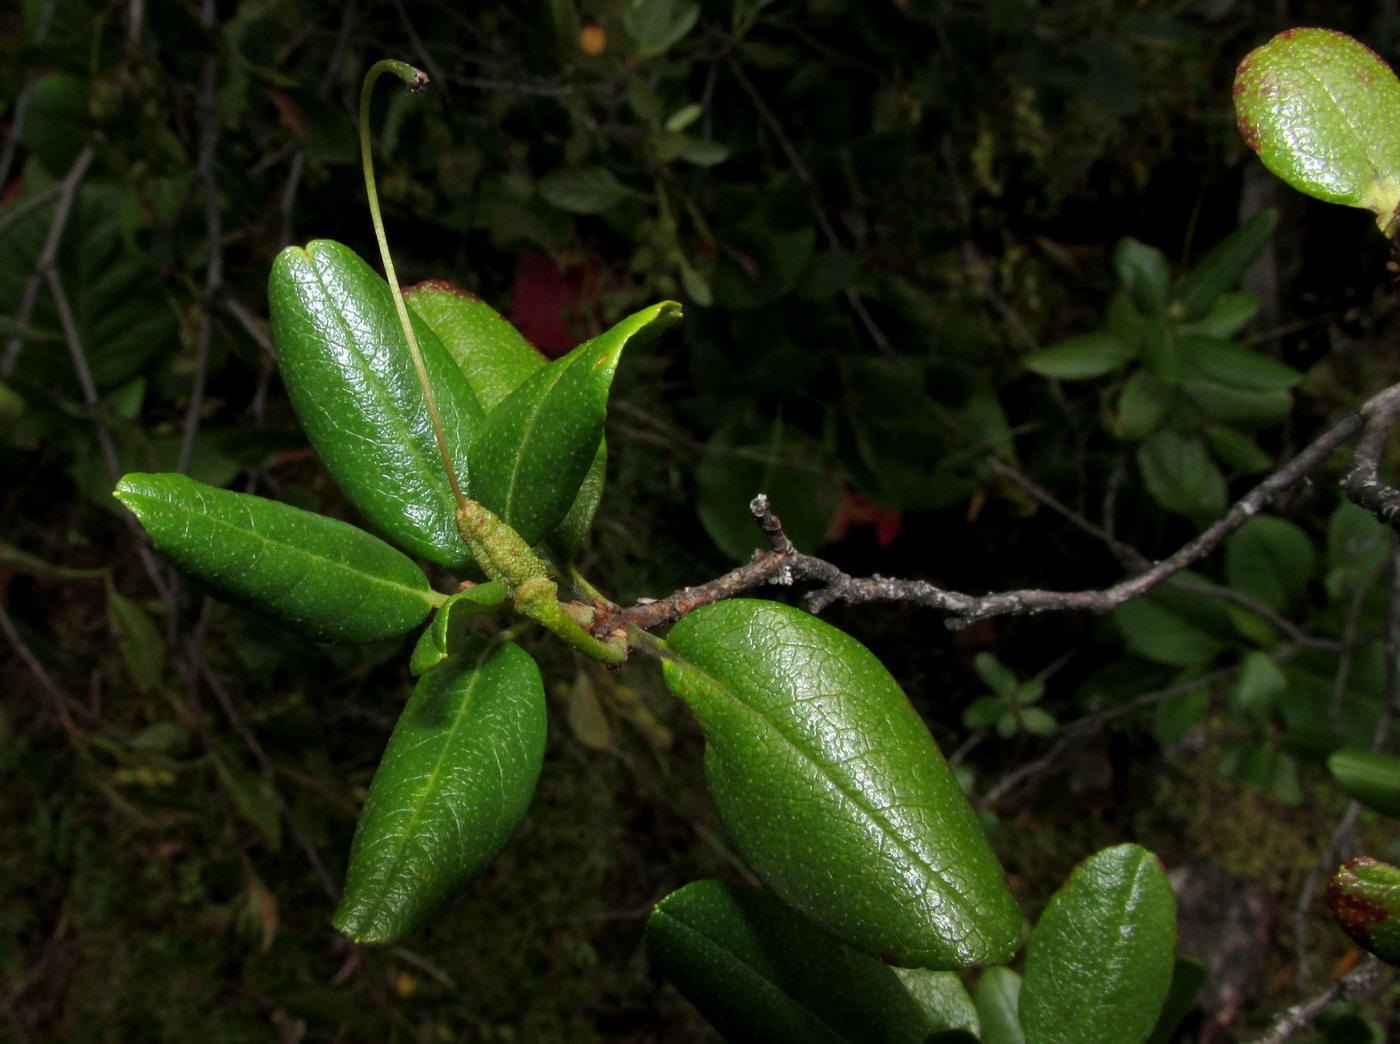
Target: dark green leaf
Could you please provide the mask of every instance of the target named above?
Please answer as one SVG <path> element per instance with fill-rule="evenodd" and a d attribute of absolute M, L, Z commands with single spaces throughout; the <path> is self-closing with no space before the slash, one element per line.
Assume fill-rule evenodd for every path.
<path fill-rule="evenodd" d="M 1008 967 L 992 967 L 985 970 L 978 979 L 974 995 L 978 1013 L 983 1044 L 1026 1044 L 1026 1038 L 1019 1019 L 1019 1000 L 1022 983 L 1020 976 Z"/>
<path fill-rule="evenodd" d="M 1204 962 L 1193 957 L 1178 955 L 1174 961 L 1171 981 L 1168 994 L 1147 1044 L 1170 1044 L 1180 1024 L 1194 1008 L 1197 995 L 1209 976 L 1210 970 Z"/>
<path fill-rule="evenodd" d="M 636 44 L 638 57 L 645 58 L 657 56 L 668 50 L 688 34 L 697 22 L 700 12 L 699 5 L 689 0 L 632 0 L 623 14 L 623 22 L 628 34 Z"/>
<path fill-rule="evenodd" d="M 611 209 L 632 194 L 609 169 L 601 167 L 567 167 L 557 169 L 544 176 L 539 183 L 540 192 L 547 202 L 559 209 L 578 214 L 599 214 Z"/>
<path fill-rule="evenodd" d="M 1197 336 L 1182 337 L 1182 346 L 1196 366 L 1211 379 L 1223 384 L 1243 389 L 1268 392 L 1292 388 L 1303 378 L 1300 372 L 1263 354 L 1227 341 Z"/>
<path fill-rule="evenodd" d="M 1191 729 L 1200 723 L 1210 705 L 1210 690 L 1204 686 L 1178 696 L 1159 701 L 1153 709 L 1153 731 L 1159 743 L 1165 747 L 1178 741 Z"/>
<path fill-rule="evenodd" d="M 125 475 L 114 495 L 139 518 L 160 554 L 214 596 L 262 615 L 303 636 L 321 641 L 370 642 L 398 635 L 417 626 L 440 599 L 414 562 L 377 538 L 350 525 L 274 501 L 206 486 L 180 474 L 146 475 Z"/>
<path fill-rule="evenodd" d="M 1134 372 L 1124 384 L 1118 403 L 1119 433 L 1123 438 L 1134 441 L 1144 438 L 1158 427 L 1166 416 L 1177 395 L 1170 386 L 1155 377 L 1144 368 Z"/>
<path fill-rule="evenodd" d="M 1357 590 L 1363 584 L 1374 581 L 1379 571 L 1391 555 L 1395 539 L 1393 530 L 1379 522 L 1367 510 L 1343 500 L 1329 520 L 1326 543 L 1327 587 L 1333 598 L 1341 597 L 1345 592 Z"/>
<path fill-rule="evenodd" d="M 1129 237 L 1119 241 L 1114 250 L 1114 267 L 1121 287 L 1141 314 L 1148 317 L 1160 316 L 1167 310 L 1171 292 L 1170 266 L 1165 256 L 1160 250 Z"/>
<path fill-rule="evenodd" d="M 1023 359 L 1024 366 L 1046 377 L 1068 380 L 1082 380 L 1096 378 L 1117 370 L 1135 355 L 1130 346 L 1111 333 L 1100 332 L 1076 336 L 1031 353 Z"/>
<path fill-rule="evenodd" d="M 290 247 L 277 256 L 269 287 L 272 324 L 279 351 L 279 365 L 293 406 L 332 477 L 350 500 L 373 525 L 406 550 L 449 568 L 461 568 L 472 560 L 454 522 L 456 504 L 445 475 L 428 411 L 387 283 L 348 248 L 330 241 L 316 241 L 304 248 Z M 468 448 L 482 422 L 481 407 L 462 372 L 427 323 L 410 313 L 429 379 L 436 398 L 454 468 L 461 475 L 469 469 Z"/>
<path fill-rule="evenodd" d="M 634 314 L 533 375 L 490 413 L 471 449 L 470 485 L 474 496 L 533 545 L 562 522 L 580 494 L 580 488 L 599 451 L 611 383 L 622 351 L 630 342 L 645 343 L 680 317 L 680 305 L 665 301 Z"/>
<path fill-rule="evenodd" d="M 731 155 L 728 147 L 716 141 L 706 138 L 688 137 L 679 157 L 684 161 L 700 167 L 713 167 L 723 162 Z"/>
<path fill-rule="evenodd" d="M 264 775 L 254 773 L 215 749 L 210 755 L 221 782 L 233 805 L 241 815 L 261 833 L 269 848 L 275 851 L 281 844 L 281 814 L 271 782 Z"/>
<path fill-rule="evenodd" d="M 1226 467 L 1245 474 L 1255 474 L 1270 470 L 1273 466 L 1273 460 L 1248 436 L 1230 427 L 1222 425 L 1212 425 L 1206 431 L 1206 437 L 1212 453 Z"/>
<path fill-rule="evenodd" d="M 941 969 L 1007 960 L 1018 944 L 1021 919 L 979 823 L 924 725 L 898 686 L 872 654 L 849 636 L 797 609 L 762 601 L 732 600 L 700 608 L 676 624 L 667 640 L 675 659 L 663 661 L 667 686 L 690 705 L 706 736 L 706 777 L 725 828 L 746 860 L 775 893 L 838 938 L 892 963 Z"/>
<path fill-rule="evenodd" d="M 715 304 L 721 308 L 737 311 L 755 310 L 770 304 L 791 291 L 797 284 L 812 257 L 816 240 L 815 228 L 805 227 L 790 231 L 776 231 L 766 223 L 752 219 L 743 225 L 732 229 L 725 250 L 717 262 L 712 284 Z"/>
<path fill-rule="evenodd" d="M 1151 1034 L 1169 987 L 1175 942 L 1175 901 L 1168 878 L 1154 854 L 1136 845 L 1126 844 L 1102 850 L 1080 864 L 1050 902 L 1030 938 L 1019 1008 L 1028 1044 L 1142 1044 Z"/>
<path fill-rule="evenodd" d="M 689 884 L 658 903 L 646 928 L 647 949 L 656 967 L 709 1020 L 729 1044 L 810 1044 L 923 1044 L 929 1034 L 948 1027 L 930 1018 L 890 967 L 827 936 L 765 893 L 743 890 L 712 880 Z"/>
<path fill-rule="evenodd" d="M 1141 339 L 1139 352 L 1143 366 L 1158 380 L 1175 386 L 1181 382 L 1185 369 L 1185 354 L 1181 347 L 1176 331 L 1170 326 L 1158 324 L 1145 330 Z"/>
<path fill-rule="evenodd" d="M 1194 379 L 1183 382 L 1183 387 L 1190 399 L 1208 416 L 1215 419 L 1253 427 L 1265 427 L 1279 422 L 1291 411 L 1293 403 L 1292 396 L 1288 391 L 1279 389 L 1264 391 L 1241 388 L 1207 379 Z"/>
<path fill-rule="evenodd" d="M 55 179 L 66 174 L 87 141 L 92 121 L 89 108 L 90 85 L 86 79 L 64 73 L 49 73 L 34 80 L 28 91 L 27 106 L 22 127 L 22 140 L 29 153 Z"/>
<path fill-rule="evenodd" d="M 433 330 L 461 369 L 484 410 L 489 412 L 537 371 L 546 365 L 547 359 L 532 346 L 508 320 L 475 295 L 441 281 L 427 281 L 404 290 L 405 301 Z"/>
<path fill-rule="evenodd" d="M 1255 295 L 1242 292 L 1233 292 L 1221 295 L 1203 317 L 1184 326 L 1184 331 L 1218 339 L 1228 339 L 1238 334 L 1258 312 L 1259 302 Z"/>
<path fill-rule="evenodd" d="M 1294 523 L 1274 516 L 1263 515 L 1253 518 L 1225 540 L 1225 563 L 1226 577 L 1232 586 L 1274 609 L 1286 609 L 1301 596 L 1315 568 L 1316 556 L 1312 542 L 1304 531 Z"/>
<path fill-rule="evenodd" d="M 1175 601 L 1159 590 L 1124 604 L 1111 612 L 1110 617 L 1123 633 L 1130 649 L 1146 659 L 1169 666 L 1194 668 L 1208 665 L 1224 648 L 1218 631 L 1213 632 L 1193 609 L 1193 604 Z"/>
<path fill-rule="evenodd" d="M 119 594 L 108 575 L 106 586 L 108 621 L 129 678 L 139 693 L 155 693 L 160 691 L 164 677 L 164 663 L 166 648 L 164 637 L 148 614 L 135 603 Z"/>
<path fill-rule="evenodd" d="M 1246 720 L 1258 724 L 1266 724 L 1271 718 L 1275 707 L 1287 688 L 1287 681 L 1282 671 L 1267 654 L 1256 650 L 1248 653 L 1241 660 L 1239 671 L 1230 695 L 1230 707 Z"/>
<path fill-rule="evenodd" d="M 181 334 L 171 307 L 169 292 L 148 253 L 133 246 L 123 235 L 117 214 L 124 194 L 113 186 L 87 182 L 77 193 L 57 255 L 57 271 L 67 295 L 68 312 L 61 318 L 49 294 L 40 294 L 28 327 L 42 339 L 26 344 L 15 372 L 29 384 L 31 403 L 39 392 L 67 394 L 80 399 L 84 382 L 77 372 L 66 336 L 60 336 L 69 318 L 93 383 L 101 393 L 125 384 L 146 370 L 159 352 L 174 350 Z M 4 232 L 5 265 L 0 265 L 0 315 L 17 315 L 26 291 L 26 283 L 42 252 L 55 215 L 52 205 L 32 212 Z M 104 474 L 104 484 L 110 487 L 111 474 Z"/>
<path fill-rule="evenodd" d="M 1054 734 L 1058 728 L 1058 723 L 1048 712 L 1038 707 L 1028 707 L 1021 712 L 1021 725 L 1024 730 L 1034 735 L 1042 737 L 1048 737 Z"/>
<path fill-rule="evenodd" d="M 1400 758 L 1382 754 L 1351 750 L 1338 750 L 1327 759 L 1327 767 L 1337 781 L 1349 795 L 1371 808 L 1386 815 L 1400 817 Z"/>
<path fill-rule="evenodd" d="M 987 728 L 996 724 L 1003 716 L 1008 714 L 1008 708 L 1001 697 L 990 695 L 984 695 L 976 698 L 965 710 L 962 716 L 962 724 L 968 728 Z"/>
<path fill-rule="evenodd" d="M 480 641 L 428 671 L 419 680 L 393 732 L 369 792 L 352 847 L 344 896 L 334 916 L 335 927 L 357 942 L 390 943 L 407 937 L 492 861 L 516 829 L 530 803 L 542 764 L 546 733 L 545 697 L 538 669 L 529 654 L 516 645 Z"/>
<path fill-rule="evenodd" d="M 981 651 L 974 658 L 974 667 L 980 679 L 995 693 L 1001 696 L 1011 697 L 1016 691 L 1019 683 L 1014 672 L 1001 663 L 991 652 Z"/>
<path fill-rule="evenodd" d="M 763 422 L 736 421 L 719 428 L 705 445 L 696 474 L 698 514 L 708 536 L 732 559 L 747 560 L 755 548 L 766 546 L 765 537 L 754 521 L 748 504 L 759 493 L 765 493 L 783 520 L 785 531 L 799 549 L 811 553 L 821 546 L 838 505 L 827 474 L 828 464 L 819 447 L 801 432 L 776 418 Z"/>
<path fill-rule="evenodd" d="M 1268 245 L 1278 221 L 1277 210 L 1269 209 L 1257 214 L 1212 247 L 1179 282 L 1175 297 L 1187 319 L 1196 319 L 1208 314 L 1226 292 L 1236 287 L 1249 267 Z"/>
<path fill-rule="evenodd" d="M 1226 484 L 1223 476 L 1207 454 L 1200 438 L 1182 436 L 1171 430 L 1159 430 L 1147 437 L 1138 447 L 1137 458 L 1147 490 L 1162 509 L 1186 515 L 1196 521 L 1210 520 L 1222 513 L 1226 505 Z"/>

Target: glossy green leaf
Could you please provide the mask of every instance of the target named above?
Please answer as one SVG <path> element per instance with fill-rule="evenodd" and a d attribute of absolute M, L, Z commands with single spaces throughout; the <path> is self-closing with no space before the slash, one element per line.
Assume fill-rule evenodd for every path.
<path fill-rule="evenodd" d="M 1300 27 L 1282 32 L 1242 60 L 1234 82 L 1234 98 L 1240 133 L 1269 170 L 1296 189 L 1325 201 L 1373 210 L 1383 230 L 1390 221 L 1400 195 L 1400 82 L 1387 64 L 1365 45 L 1337 31 Z"/>
<path fill-rule="evenodd" d="M 1232 586 L 1274 609 L 1285 609 L 1301 596 L 1315 568 L 1316 554 L 1311 540 L 1297 524 L 1274 516 L 1262 515 L 1252 519 L 1225 540 L 1225 575 Z"/>
<path fill-rule="evenodd" d="M 416 644 L 410 659 L 410 673 L 417 676 L 463 649 L 469 638 L 468 628 L 473 617 L 494 612 L 505 602 L 507 591 L 501 583 L 492 581 L 471 586 L 449 597 L 440 608 Z"/>
<path fill-rule="evenodd" d="M 953 1042 L 956 1031 L 963 1031 L 972 1044 L 976 1044 L 979 1022 L 977 1008 L 957 972 L 897 967 L 892 969 L 906 989 L 923 1010 L 937 1030 L 932 1040 Z"/>
<path fill-rule="evenodd" d="M 542 764 L 546 734 L 545 696 L 538 669 L 530 655 L 514 644 L 478 641 L 422 675 L 400 717 L 371 786 L 353 842 L 344 895 L 334 917 L 334 926 L 356 942 L 390 943 L 407 937 L 492 861 L 516 829 L 530 803 Z"/>
<path fill-rule="evenodd" d="M 1168 994 L 1147 1044 L 1169 1044 L 1174 1038 L 1178 1027 L 1194 1008 L 1197 995 L 1209 977 L 1210 969 L 1204 962 L 1194 957 L 1179 955 L 1175 958 Z"/>
<path fill-rule="evenodd" d="M 607 443 L 605 437 L 600 442 L 595 457 L 579 488 L 577 496 L 564 518 L 555 528 L 549 538 L 549 546 L 558 561 L 565 564 L 571 562 L 578 554 L 590 530 L 606 484 L 607 462 Z"/>
<path fill-rule="evenodd" d="M 1175 900 L 1165 872 L 1153 854 L 1137 845 L 1126 844 L 1102 850 L 1080 864 L 1051 900 L 1030 938 L 1019 1008 L 1027 1044 L 1141 1044 L 1150 1036 L 1170 985 L 1175 941 Z"/>
<path fill-rule="evenodd" d="M 1341 927 L 1355 942 L 1387 963 L 1400 966 L 1400 868 L 1364 855 L 1348 860 L 1335 874 L 1329 883 L 1327 894 L 1328 904 Z"/>
<path fill-rule="evenodd" d="M 975 988 L 974 997 L 979 1019 L 983 1044 L 1025 1044 L 1026 1038 L 1019 1019 L 1019 1000 L 1022 983 L 1021 977 L 1010 968 L 999 966 L 986 969 L 979 977 Z"/>
<path fill-rule="evenodd" d="M 281 373 L 296 412 L 328 470 L 349 499 L 372 524 L 405 550 L 450 568 L 461 568 L 472 560 L 455 527 L 455 507 L 418 379 L 387 283 L 347 247 L 330 241 L 316 241 L 304 248 L 290 247 L 277 256 L 269 286 L 270 311 Z M 468 448 L 482 423 L 482 410 L 466 378 L 426 322 L 410 314 L 444 427 L 454 467 L 461 476 L 469 470 Z"/>
<path fill-rule="evenodd" d="M 691 706 L 706 736 L 706 776 L 726 832 L 760 878 L 782 899 L 843 941 L 892 963 L 940 969 L 1006 961 L 1018 945 L 1021 918 L 975 815 L 929 733 L 897 684 L 874 656 L 854 639 L 805 612 L 772 602 L 734 599 L 701 608 L 678 622 L 667 639 L 673 658 L 663 662 L 667 686 Z"/>
<path fill-rule="evenodd" d="M 568 514 L 595 459 L 602 435 L 610 386 L 622 352 L 629 343 L 645 343 L 680 317 L 680 305 L 665 301 L 638 312 L 539 371 L 507 397 L 489 415 L 472 447 L 471 484 L 473 495 L 532 544 L 549 534 Z"/>
<path fill-rule="evenodd" d="M 1135 354 L 1130 346 L 1111 333 L 1099 332 L 1072 337 L 1029 354 L 1023 360 L 1025 367 L 1043 376 L 1067 380 L 1082 380 L 1096 378 L 1117 370 L 1132 358 Z"/>
<path fill-rule="evenodd" d="M 393 637 L 417 626 L 442 598 L 432 590 L 420 569 L 407 557 L 375 537 L 348 524 L 278 502 L 206 486 L 180 474 L 130 474 L 123 478 L 114 495 L 142 521 L 158 552 L 208 592 L 238 607 L 254 611 L 305 637 L 320 641 L 367 642 Z"/>
<path fill-rule="evenodd" d="M 1144 316 L 1151 317 L 1162 315 L 1166 310 L 1170 301 L 1170 267 L 1165 255 L 1159 250 L 1130 237 L 1124 237 L 1115 247 L 1113 258 L 1114 266 L 1120 285 L 1139 312 Z"/>
<path fill-rule="evenodd" d="M 1327 759 L 1327 767 L 1337 781 L 1350 796 L 1377 811 L 1390 816 L 1400 816 L 1400 757 L 1354 750 L 1338 750 Z"/>
<path fill-rule="evenodd" d="M 1216 244 L 1200 258 L 1192 269 L 1178 284 L 1175 297 L 1183 315 L 1188 319 L 1198 319 L 1208 314 L 1224 294 L 1237 286 L 1249 267 L 1267 246 L 1278 223 L 1277 210 L 1267 209 L 1255 215 Z M 1256 305 L 1249 308 L 1247 319 L 1255 311 Z"/>
<path fill-rule="evenodd" d="M 1224 477 L 1207 454 L 1200 438 L 1179 435 L 1174 431 L 1163 429 L 1150 434 L 1138 447 L 1137 458 L 1147 490 L 1160 507 L 1199 521 L 1212 519 L 1225 511 L 1227 492 Z"/>
<path fill-rule="evenodd" d="M 658 903 L 646 927 L 646 944 L 653 964 L 712 1024 L 729 1044 L 922 1044 L 930 1034 L 951 1026 L 930 1017 L 889 965 L 830 938 L 768 894 L 709 880 L 689 884 Z"/>
<path fill-rule="evenodd" d="M 536 350 L 506 318 L 477 296 L 445 282 L 435 280 L 420 283 L 403 290 L 408 306 L 429 325 L 462 371 L 483 409 L 489 412 L 548 362 L 546 357 Z"/>

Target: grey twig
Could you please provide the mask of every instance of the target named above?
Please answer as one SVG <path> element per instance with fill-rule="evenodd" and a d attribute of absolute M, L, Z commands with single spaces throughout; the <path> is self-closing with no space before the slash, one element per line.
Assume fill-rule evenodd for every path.
<path fill-rule="evenodd" d="M 809 607 L 817 613 L 839 600 L 852 604 L 897 601 L 941 610 L 951 614 L 945 625 L 954 630 L 995 616 L 1032 614 L 1050 610 L 1077 610 L 1103 614 L 1142 595 L 1216 550 L 1228 536 L 1329 459 L 1332 453 L 1364 429 L 1372 418 L 1400 408 L 1400 384 L 1377 394 L 1314 441 L 1291 460 L 1234 503 L 1221 518 L 1167 558 L 1131 578 L 1103 590 L 1069 592 L 1029 589 L 976 596 L 944 589 L 928 582 L 880 577 L 854 578 L 822 559 L 796 552 L 757 551 L 750 562 L 711 582 L 626 611 L 629 621 L 642 629 L 676 618 L 695 608 L 763 584 L 809 581 L 819 586 L 807 595 Z M 752 503 L 756 519 L 771 534 L 767 498 L 761 496 Z"/>
<path fill-rule="evenodd" d="M 85 146 L 58 185 L 57 201 L 47 236 L 25 286 L 19 307 L 13 318 L 20 327 L 28 326 L 38 299 L 39 288 L 54 268 L 59 248 L 70 217 L 74 199 L 94 156 L 92 146 Z M 0 376 L 8 377 L 13 374 L 23 347 L 23 340 L 17 336 L 7 343 L 3 359 L 0 363 Z"/>
<path fill-rule="evenodd" d="M 1391 430 L 1400 414 L 1400 401 L 1392 399 L 1370 412 L 1366 419 L 1365 428 L 1352 460 L 1352 465 L 1342 483 L 1343 489 L 1350 500 L 1369 511 L 1381 522 L 1394 528 L 1400 520 L 1400 489 L 1385 484 L 1380 480 L 1379 471 Z"/>
<path fill-rule="evenodd" d="M 193 456 L 206 389 L 212 338 L 213 305 L 223 282 L 223 254 L 221 216 L 215 162 L 219 131 L 216 91 L 217 53 L 212 50 L 203 58 L 198 97 L 200 128 L 196 167 L 203 195 L 207 258 L 195 347 L 195 365 L 176 469 L 180 472 L 187 472 Z M 201 25 L 212 34 L 217 31 L 217 14 L 214 0 L 203 0 L 201 7 Z"/>
<path fill-rule="evenodd" d="M 1315 996 L 1283 1012 L 1267 1032 L 1255 1040 L 1252 1044 L 1278 1044 L 1307 1029 L 1323 1010 L 1332 1004 L 1340 1001 L 1365 999 L 1379 992 L 1391 983 L 1392 978 L 1385 966 L 1374 957 L 1369 957 L 1363 962 Z"/>
<path fill-rule="evenodd" d="M 276 767 L 259 742 L 243 720 L 227 691 L 209 667 L 204 658 L 198 657 L 197 662 L 199 672 L 219 703 L 235 732 L 249 749 L 270 786 L 272 795 L 281 815 L 286 819 L 289 829 L 303 850 L 314 873 L 326 894 L 333 903 L 339 899 L 339 892 L 318 851 L 289 803 L 276 784 Z"/>

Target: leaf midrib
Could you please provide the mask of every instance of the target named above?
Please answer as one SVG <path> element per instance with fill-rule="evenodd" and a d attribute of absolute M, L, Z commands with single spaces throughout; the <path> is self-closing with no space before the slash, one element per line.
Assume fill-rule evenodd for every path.
<path fill-rule="evenodd" d="M 802 758 L 816 768 L 819 775 L 830 783 L 834 790 L 846 797 L 854 807 L 859 809 L 917 865 L 923 869 L 928 877 L 938 880 L 961 904 L 965 913 L 975 913 L 976 905 L 953 881 L 941 874 L 910 846 L 898 830 L 876 810 L 867 806 L 862 792 L 848 788 L 830 772 L 824 764 L 809 753 L 799 742 L 788 735 L 771 716 L 743 699 L 730 687 L 690 660 L 676 653 L 678 660 L 686 670 L 691 670 L 709 682 L 721 693 L 776 735 Z"/>

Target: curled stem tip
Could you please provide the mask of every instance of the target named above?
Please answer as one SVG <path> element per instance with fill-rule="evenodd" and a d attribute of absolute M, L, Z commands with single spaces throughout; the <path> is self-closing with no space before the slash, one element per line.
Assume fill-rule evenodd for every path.
<path fill-rule="evenodd" d="M 359 112 L 362 168 L 370 211 L 385 274 L 426 404 L 430 420 L 448 481 L 457 504 L 465 504 L 447 444 L 444 429 L 422 356 L 399 285 L 389 250 L 379 202 L 373 169 L 369 125 L 370 100 L 374 84 L 381 75 L 387 73 L 397 76 L 413 93 L 421 93 L 429 81 L 426 73 L 401 61 L 386 59 L 374 64 L 366 74 L 362 88 Z"/>

